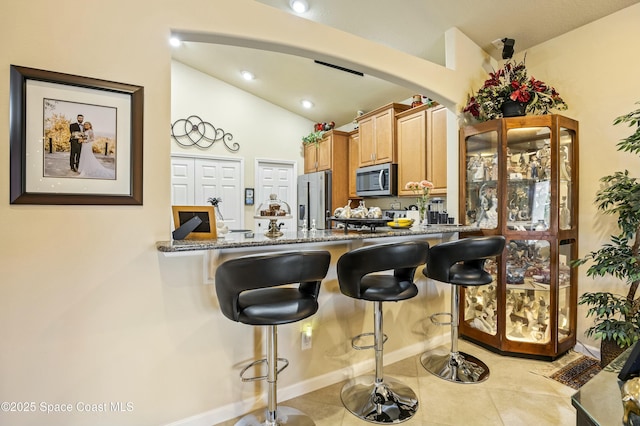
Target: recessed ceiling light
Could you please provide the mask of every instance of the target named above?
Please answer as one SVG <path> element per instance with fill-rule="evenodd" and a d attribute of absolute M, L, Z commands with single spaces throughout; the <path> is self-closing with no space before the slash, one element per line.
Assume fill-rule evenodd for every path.
<path fill-rule="evenodd" d="M 252 73 L 248 71 L 241 71 L 241 74 L 244 79 L 248 81 L 254 80 L 255 79 L 255 75 Z"/>
<path fill-rule="evenodd" d="M 311 101 L 307 100 L 302 100 L 301 103 L 304 108 L 309 109 L 313 107 L 314 105 Z"/>
<path fill-rule="evenodd" d="M 181 44 L 181 40 L 177 37 L 171 37 L 169 41 L 171 46 L 176 47 L 180 46 Z"/>
<path fill-rule="evenodd" d="M 300 14 L 305 12 L 309 9 L 309 5 L 307 1 L 305 0 L 291 0 L 290 2 L 290 6 L 295 12 Z"/>

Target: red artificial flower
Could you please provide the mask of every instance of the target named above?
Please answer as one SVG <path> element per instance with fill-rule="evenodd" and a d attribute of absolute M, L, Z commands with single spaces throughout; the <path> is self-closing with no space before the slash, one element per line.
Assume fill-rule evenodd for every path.
<path fill-rule="evenodd" d="M 483 88 L 493 87 L 498 86 L 501 84 L 501 78 L 504 74 L 504 71 L 501 69 L 494 73 L 489 73 L 489 79 L 487 79 L 484 83 Z"/>
<path fill-rule="evenodd" d="M 464 109 L 465 110 L 462 111 L 471 113 L 474 117 L 479 117 L 480 111 L 480 106 L 477 101 L 475 97 L 471 97 L 467 105 Z"/>
<path fill-rule="evenodd" d="M 539 80 L 537 80 L 533 77 L 531 77 L 530 80 L 530 84 L 532 88 L 535 92 L 543 92 L 547 90 L 547 87 L 545 83 Z"/>
<path fill-rule="evenodd" d="M 514 101 L 526 103 L 531 99 L 531 95 L 528 88 L 527 84 L 525 83 L 520 84 L 520 83 L 516 81 L 511 81 L 511 87 L 515 90 L 510 94 L 509 98 Z"/>

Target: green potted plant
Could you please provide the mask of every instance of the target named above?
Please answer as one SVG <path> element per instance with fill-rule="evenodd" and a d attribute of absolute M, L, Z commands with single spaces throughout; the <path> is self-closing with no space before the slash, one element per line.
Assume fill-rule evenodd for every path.
<path fill-rule="evenodd" d="M 302 139 L 303 145 L 314 144 L 318 144 L 319 142 L 322 138 L 325 132 L 326 131 L 314 131 L 309 134 L 309 135 L 302 137 Z"/>
<path fill-rule="evenodd" d="M 314 124 L 314 129 L 311 133 L 306 136 L 302 137 L 303 145 L 313 144 L 317 144 L 321 141 L 323 137 L 326 132 L 331 130 L 335 127 L 335 123 L 333 121 L 329 123 L 318 123 Z"/>
<path fill-rule="evenodd" d="M 594 324 L 585 331 L 586 336 L 601 339 L 601 365 L 605 366 L 626 348 L 630 346 L 640 338 L 640 297 L 637 292 L 640 281 L 640 179 L 629 176 L 629 170 L 601 177 L 602 187 L 596 194 L 596 205 L 603 213 L 617 216 L 618 233 L 610 237 L 610 242 L 605 244 L 599 249 L 591 252 L 584 257 L 573 262 L 575 266 L 590 264 L 586 274 L 592 277 L 612 276 L 625 282 L 629 287 L 626 296 L 607 292 L 587 292 L 580 296 L 579 304 L 588 306 L 587 317 L 594 317 Z M 615 119 L 613 124 L 628 123 L 628 126 L 639 125 L 633 134 L 617 143 L 617 150 L 634 154 L 640 154 L 640 108 Z"/>
<path fill-rule="evenodd" d="M 521 62 L 507 61 L 503 67 L 492 73 L 477 92 L 470 96 L 463 112 L 470 114 L 479 121 L 486 121 L 503 117 L 530 114 L 538 115 L 549 114 L 551 109 L 566 110 L 567 105 L 554 88 L 528 74 L 524 58 Z"/>

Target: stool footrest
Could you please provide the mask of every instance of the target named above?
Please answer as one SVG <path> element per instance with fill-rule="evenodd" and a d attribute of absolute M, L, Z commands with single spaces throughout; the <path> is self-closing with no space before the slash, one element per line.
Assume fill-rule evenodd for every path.
<path fill-rule="evenodd" d="M 266 357 L 255 361 L 244 367 L 240 372 L 241 381 L 245 382 L 265 380 L 268 378 L 268 375 L 257 376 L 251 377 L 244 377 L 245 372 L 249 369 L 259 364 L 268 363 Z M 283 363 L 284 365 L 277 369 L 277 374 L 281 373 L 284 369 L 288 367 L 289 363 L 288 359 L 282 358 L 277 358 L 278 363 Z"/>
<path fill-rule="evenodd" d="M 371 332 L 367 332 L 369 333 L 363 333 L 356 336 L 352 338 L 352 348 L 358 350 L 372 349 L 375 348 L 375 343 L 370 345 L 362 346 L 364 345 L 357 345 L 356 342 L 361 339 L 365 337 L 375 336 L 375 333 Z M 388 340 L 388 336 L 385 334 L 383 334 L 383 345 Z"/>
<path fill-rule="evenodd" d="M 430 318 L 431 322 L 435 325 L 441 326 L 450 325 L 451 325 L 453 321 L 452 320 L 453 316 L 452 313 L 448 312 L 439 312 L 431 315 Z M 441 316 L 446 316 L 450 318 L 449 321 L 441 321 L 437 318 Z"/>

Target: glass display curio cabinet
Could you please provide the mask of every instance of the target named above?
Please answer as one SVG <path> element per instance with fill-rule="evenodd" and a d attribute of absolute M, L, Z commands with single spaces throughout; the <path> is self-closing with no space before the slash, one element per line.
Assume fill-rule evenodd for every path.
<path fill-rule="evenodd" d="M 559 115 L 542 115 L 498 119 L 465 127 L 460 130 L 460 215 L 463 224 L 480 227 L 480 232 L 460 236 L 487 235 L 505 235 L 506 245 L 502 255 L 486 262 L 487 269 L 495 276 L 490 285 L 464 288 L 461 299 L 460 334 L 466 338 L 502 353 L 522 354 L 545 358 L 555 358 L 575 346 L 577 288 L 575 272 L 570 262 L 577 257 L 578 241 L 578 122 Z"/>

